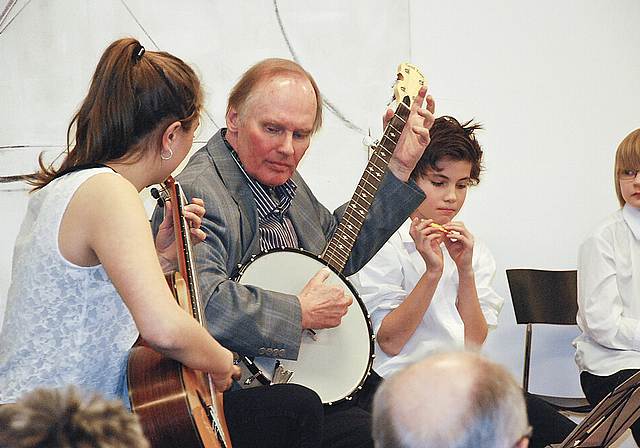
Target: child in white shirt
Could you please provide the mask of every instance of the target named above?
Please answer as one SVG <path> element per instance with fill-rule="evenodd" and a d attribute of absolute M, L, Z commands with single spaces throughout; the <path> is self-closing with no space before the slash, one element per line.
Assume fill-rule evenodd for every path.
<path fill-rule="evenodd" d="M 483 152 L 473 133 L 481 126 L 469 122 L 462 124 L 452 117 L 444 116 L 436 119 L 430 131 L 431 141 L 411 175 L 428 197 L 364 268 L 351 278 L 369 311 L 376 336 L 376 357 L 373 369 L 382 377 L 386 377 L 426 357 L 444 350 L 482 347 L 490 328 L 496 327 L 504 299 L 495 292 L 491 284 L 496 271 L 495 260 L 482 240 L 475 238 L 462 222 L 453 220 L 463 206 L 469 186 L 479 183 Z M 576 425 L 537 397 L 525 394 L 529 423 L 534 428 L 529 447 L 540 448 L 552 443 L 560 443 Z"/>
<path fill-rule="evenodd" d="M 596 226 L 590 233 L 580 248 L 578 266 L 578 310 L 577 321 L 582 333 L 574 342 L 576 349 L 575 359 L 580 369 L 581 386 L 589 402 L 594 405 L 601 401 L 606 395 L 640 369 L 640 175 L 640 128 L 628 135 L 620 144 L 616 152 L 614 177 L 616 191 L 621 208 Z M 637 444 L 640 440 L 640 420 L 630 427 Z"/>

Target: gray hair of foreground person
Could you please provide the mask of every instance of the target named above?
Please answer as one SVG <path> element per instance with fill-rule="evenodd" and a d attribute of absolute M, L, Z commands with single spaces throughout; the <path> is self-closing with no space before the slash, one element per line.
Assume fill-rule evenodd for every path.
<path fill-rule="evenodd" d="M 98 394 L 86 394 L 69 387 L 67 390 L 47 389 L 36 389 L 16 402 L 0 406 L 0 448 L 146 448 L 150 447 L 136 416 L 127 410 L 121 401 L 104 399 Z"/>
<path fill-rule="evenodd" d="M 530 430 L 523 393 L 510 373 L 504 368 L 475 353 L 461 351 L 438 354 L 412 365 L 385 380 L 375 395 L 373 409 L 373 437 L 377 448 L 460 448 L 464 447 L 527 448 Z"/>

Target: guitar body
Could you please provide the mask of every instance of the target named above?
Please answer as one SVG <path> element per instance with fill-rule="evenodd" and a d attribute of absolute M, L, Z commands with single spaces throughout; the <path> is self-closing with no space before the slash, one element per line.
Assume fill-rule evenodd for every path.
<path fill-rule="evenodd" d="M 279 363 L 286 369 L 295 372 L 289 382 L 306 386 L 317 392 L 324 404 L 332 404 L 344 399 L 349 399 L 360 389 L 370 372 L 374 357 L 374 338 L 372 328 L 366 308 L 354 287 L 339 273 L 318 256 L 302 250 L 286 248 L 264 252 L 255 258 L 241 270 L 237 279 L 240 283 L 278 292 L 297 295 L 314 275 L 321 269 L 328 266 L 332 271 L 325 283 L 341 285 L 348 293 L 354 297 L 354 301 L 338 327 L 329 329 L 315 330 L 315 341 L 311 332 L 303 332 L 299 355 L 296 361 L 279 359 Z M 266 357 L 255 357 L 253 362 L 263 376 L 257 380 L 271 382 L 275 365 L 276 358 Z M 295 275 L 282 275 L 283 271 Z"/>
<path fill-rule="evenodd" d="M 179 362 L 159 353 L 149 346 L 143 339 L 139 338 L 130 351 L 127 366 L 127 384 L 132 411 L 137 415 L 145 435 L 153 448 L 232 448 L 222 408 L 223 395 L 213 389 L 213 384 L 207 373 L 191 369 Z M 174 221 L 177 233 L 176 238 L 182 239 L 184 256 L 180 261 L 181 267 L 180 272 L 165 275 L 170 288 L 180 307 L 202 323 L 196 273 L 190 268 L 194 265 L 191 244 L 188 234 L 188 226 L 181 212 L 185 199 L 179 197 L 179 185 L 170 178 L 166 185 L 171 189 L 174 202 Z"/>
<path fill-rule="evenodd" d="M 146 436 L 154 448 L 188 447 L 210 447 L 215 448 L 229 446 L 220 439 L 211 425 L 205 406 L 215 406 L 220 408 L 222 404 L 222 393 L 216 393 L 217 403 L 206 393 L 209 389 L 205 375 L 201 372 L 186 368 L 180 363 L 160 354 L 140 340 L 131 349 L 128 371 L 129 392 L 132 405 L 132 411 L 138 416 Z M 225 440 L 230 440 L 227 432 Z M 204 406 L 200 396 L 205 401 Z"/>

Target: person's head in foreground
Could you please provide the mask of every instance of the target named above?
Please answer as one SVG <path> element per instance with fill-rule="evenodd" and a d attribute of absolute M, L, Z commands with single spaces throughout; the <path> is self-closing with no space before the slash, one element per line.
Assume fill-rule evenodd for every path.
<path fill-rule="evenodd" d="M 438 354 L 412 365 L 384 381 L 375 395 L 373 411 L 373 435 L 376 448 L 453 448 L 471 447 L 496 448 L 527 448 L 530 429 L 528 423 L 523 393 L 507 370 L 475 353 L 461 351 Z"/>
<path fill-rule="evenodd" d="M 142 431 L 136 415 L 128 411 L 120 400 L 104 400 L 99 394 L 85 394 L 81 397 L 80 393 L 72 388 L 67 390 L 47 389 L 37 389 L 27 394 L 15 403 L 0 406 L 0 447 L 5 448 L 149 448 L 149 444 Z"/>

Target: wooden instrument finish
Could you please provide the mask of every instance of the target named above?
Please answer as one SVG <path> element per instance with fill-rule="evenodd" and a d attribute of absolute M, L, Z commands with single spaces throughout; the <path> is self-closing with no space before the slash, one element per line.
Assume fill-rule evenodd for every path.
<path fill-rule="evenodd" d="M 178 362 L 154 350 L 140 337 L 131 349 L 127 367 L 127 378 L 132 411 L 137 414 L 145 434 L 154 448 L 187 447 L 230 448 L 231 444 L 222 409 L 222 393 L 216 392 L 207 373 L 191 369 Z M 179 304 L 205 327 L 205 322 L 203 314 L 193 251 L 188 224 L 182 213 L 186 201 L 178 183 L 171 176 L 165 183 L 173 205 L 173 217 L 178 249 L 179 271 L 167 275 L 167 281 Z"/>

